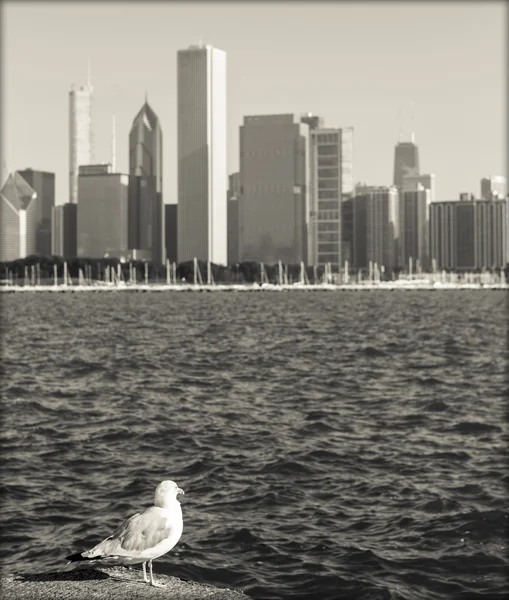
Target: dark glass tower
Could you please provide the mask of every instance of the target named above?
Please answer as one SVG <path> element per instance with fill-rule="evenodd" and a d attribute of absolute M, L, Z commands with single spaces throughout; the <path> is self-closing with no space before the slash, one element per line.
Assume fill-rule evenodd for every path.
<path fill-rule="evenodd" d="M 151 259 L 154 263 L 164 264 L 166 260 L 165 233 L 165 216 L 162 192 L 162 130 L 157 116 L 146 101 L 134 119 L 129 136 L 129 178 L 128 201 L 128 242 L 130 250 L 136 251 L 138 257 Z"/>
<path fill-rule="evenodd" d="M 403 177 L 409 175 L 419 175 L 419 159 L 418 148 L 413 141 L 409 142 L 399 142 L 395 147 L 394 170 L 393 185 L 401 189 L 403 186 Z"/>
<path fill-rule="evenodd" d="M 228 265 L 235 265 L 239 260 L 239 208 L 240 186 L 240 172 L 229 175 L 229 186 L 227 194 L 227 231 Z"/>
<path fill-rule="evenodd" d="M 177 262 L 178 242 L 178 204 L 165 204 L 165 231 L 166 253 L 167 259 L 171 262 Z"/>
<path fill-rule="evenodd" d="M 19 171 L 21 175 L 37 193 L 37 223 L 36 252 L 38 255 L 47 256 L 51 256 L 51 226 L 52 210 L 55 205 L 55 174 L 50 172 L 46 172 L 30 169 Z"/>

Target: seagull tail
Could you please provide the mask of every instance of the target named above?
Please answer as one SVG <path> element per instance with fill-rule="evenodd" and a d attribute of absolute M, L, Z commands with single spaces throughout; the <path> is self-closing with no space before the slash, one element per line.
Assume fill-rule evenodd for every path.
<path fill-rule="evenodd" d="M 80 562 L 87 561 L 96 560 L 101 557 L 88 558 L 90 557 L 83 556 L 83 553 L 74 553 L 64 558 L 70 562 L 66 563 L 68 564 L 72 562 Z"/>
<path fill-rule="evenodd" d="M 85 556 L 86 552 L 81 553 L 76 553 L 65 557 L 68 562 L 65 564 L 68 565 L 74 563 L 77 567 L 81 566 L 90 565 L 106 566 L 113 565 L 122 564 L 122 558 L 116 555 L 95 555 L 91 557 Z"/>

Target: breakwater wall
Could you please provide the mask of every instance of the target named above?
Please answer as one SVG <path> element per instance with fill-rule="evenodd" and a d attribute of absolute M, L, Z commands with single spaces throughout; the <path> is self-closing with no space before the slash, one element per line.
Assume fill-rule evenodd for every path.
<path fill-rule="evenodd" d="M 57 293 L 71 293 L 86 292 L 90 293 L 109 292 L 239 292 L 265 291 L 270 292 L 297 291 L 351 291 L 396 290 L 508 290 L 509 285 L 500 283 L 494 284 L 466 283 L 417 283 L 396 281 L 391 282 L 348 284 L 285 284 L 281 285 L 269 284 L 226 285 L 188 284 L 146 284 L 102 285 L 98 284 L 80 285 L 12 285 L 0 286 L 0 293 L 32 293 L 36 292 Z"/>
<path fill-rule="evenodd" d="M 176 600 L 248 600 L 250 599 L 241 591 L 184 581 L 174 577 L 153 574 L 156 582 L 165 584 L 163 588 L 153 587 L 143 581 L 141 570 L 122 567 L 90 569 L 41 574 L 23 575 L 8 575 L 1 578 L 0 587 L 2 600 L 114 600 L 126 600 L 142 598 L 146 600 L 165 598 Z"/>

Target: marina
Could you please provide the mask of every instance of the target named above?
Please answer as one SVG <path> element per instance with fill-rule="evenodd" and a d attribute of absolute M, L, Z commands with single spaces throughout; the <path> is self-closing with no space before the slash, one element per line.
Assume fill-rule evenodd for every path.
<path fill-rule="evenodd" d="M 376 264 L 370 266 L 367 277 L 360 272 L 352 276 L 346 263 L 343 272 L 333 273 L 330 264 L 325 265 L 324 273 L 319 276 L 316 267 L 313 268 L 313 280 L 309 279 L 303 262 L 300 266 L 300 275 L 298 281 L 292 281 L 288 274 L 288 266 L 278 262 L 276 281 L 270 281 L 263 263 L 259 264 L 259 275 L 256 281 L 239 283 L 233 282 L 223 283 L 214 281 L 211 262 L 207 262 L 207 277 L 202 276 L 198 260 L 194 258 L 192 281 L 177 278 L 177 264 L 166 261 L 166 280 L 149 278 L 148 263 L 144 267 L 144 276 L 141 281 L 137 279 L 137 270 L 130 263 L 127 278 L 121 264 L 105 267 L 103 277 L 94 279 L 89 265 L 79 269 L 77 278 L 71 278 L 66 261 L 63 266 L 63 277 L 58 277 L 57 266 L 53 267 L 53 279 L 41 278 L 39 265 L 24 266 L 24 279 L 14 277 L 12 271 L 6 271 L 4 280 L 0 280 L 0 293 L 24 293 L 44 292 L 48 293 L 109 292 L 238 292 L 332 291 L 415 290 L 498 290 L 509 289 L 509 284 L 503 270 L 498 274 L 487 271 L 460 274 L 434 270 L 430 273 L 414 273 L 402 274 L 391 280 L 382 279 L 382 272 Z"/>

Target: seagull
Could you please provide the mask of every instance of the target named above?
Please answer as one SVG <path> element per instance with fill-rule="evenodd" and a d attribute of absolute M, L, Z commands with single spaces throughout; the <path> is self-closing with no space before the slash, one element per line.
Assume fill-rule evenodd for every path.
<path fill-rule="evenodd" d="M 181 506 L 177 498 L 177 494 L 184 494 L 183 490 L 174 482 L 170 480 L 164 480 L 158 485 L 155 492 L 154 505 L 143 512 L 134 515 L 122 524 L 107 538 L 89 550 L 67 556 L 68 564 L 75 562 L 86 562 L 90 564 L 100 563 L 110 565 L 122 564 L 126 565 L 142 563 L 144 581 L 155 587 L 164 587 L 163 583 L 156 583 L 153 578 L 152 565 L 153 560 L 169 552 L 177 543 L 182 535 L 183 523 Z M 147 578 L 146 566 L 148 562 L 150 578 Z"/>

